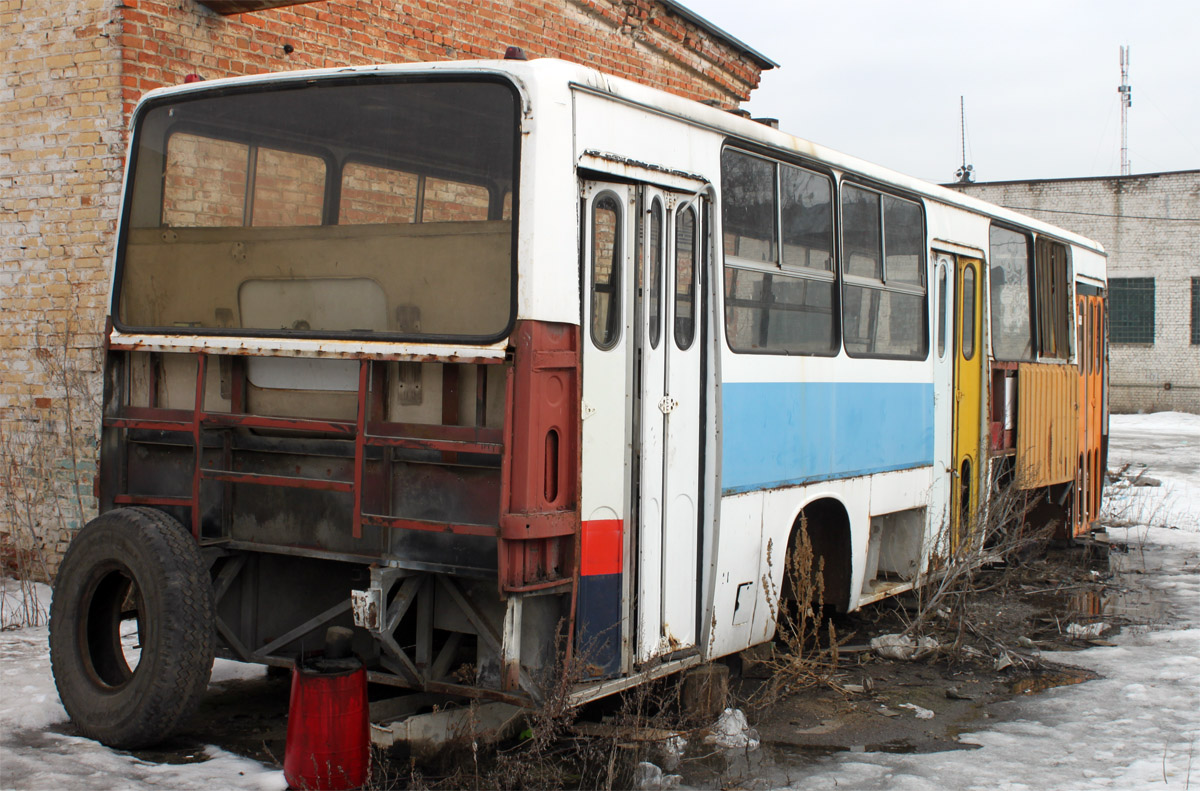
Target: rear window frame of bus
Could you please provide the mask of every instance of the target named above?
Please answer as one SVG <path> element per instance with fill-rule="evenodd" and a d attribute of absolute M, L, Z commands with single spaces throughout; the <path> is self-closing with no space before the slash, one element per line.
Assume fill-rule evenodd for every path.
<path fill-rule="evenodd" d="M 155 97 L 142 102 L 136 107 L 132 123 L 126 174 L 122 182 L 122 203 L 114 253 L 114 269 L 109 308 L 113 328 L 125 335 L 188 335 L 264 339 L 289 339 L 402 343 L 439 343 L 472 346 L 492 345 L 510 336 L 517 322 L 519 212 L 522 159 L 522 95 L 519 85 L 503 74 L 467 73 L 372 74 L 321 77 L 303 76 L 269 82 L 260 81 Z M 128 325 L 120 320 L 126 242 L 130 231 L 136 175 L 144 121 L 151 112 L 162 107 L 229 96 L 298 89 L 320 82 L 323 87 L 391 84 L 492 84 L 506 88 L 512 98 L 512 212 L 510 240 L 510 279 L 507 323 L 502 330 L 490 335 L 464 335 L 450 334 L 348 331 L 344 330 L 310 331 L 294 329 L 277 330 L 207 327 L 163 327 Z M 165 157 L 167 143 L 174 133 L 206 128 L 219 129 L 224 133 L 215 139 L 246 143 L 256 135 L 232 136 L 227 128 L 193 122 L 169 124 L 163 133 L 162 148 Z M 331 200 L 330 191 L 340 190 L 341 169 L 322 156 L 327 168 L 325 203 L 322 212 L 322 225 L 337 225 L 329 221 L 331 209 L 336 209 L 336 201 Z M 280 145 L 279 138 L 272 138 L 272 149 L 310 155 L 322 148 Z M 160 201 L 159 222 L 161 228 L 162 210 Z M 359 157 L 347 157 L 347 163 Z"/>

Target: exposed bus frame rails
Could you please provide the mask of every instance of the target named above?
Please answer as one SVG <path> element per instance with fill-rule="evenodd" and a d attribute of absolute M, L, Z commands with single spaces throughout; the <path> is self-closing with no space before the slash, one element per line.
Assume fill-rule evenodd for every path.
<path fill-rule="evenodd" d="M 799 139 L 750 120 L 560 60 L 412 64 L 298 72 L 192 84 L 150 92 L 135 109 L 107 331 L 98 517 L 71 545 L 55 595 L 51 653 L 64 705 L 86 734 L 123 747 L 161 739 L 195 705 L 204 683 L 163 681 L 176 665 L 206 680 L 212 655 L 282 666 L 319 647 L 327 626 L 347 625 L 372 681 L 425 692 L 534 705 L 562 668 L 570 668 L 577 703 L 772 639 L 787 555 L 804 530 L 824 568 L 824 602 L 846 612 L 917 585 L 950 557 L 982 553 L 989 498 L 1005 486 L 1041 499 L 1029 518 L 1057 522 L 1074 537 L 1096 521 L 1107 441 L 1105 258 L 1100 245 L 1058 228 Z M 138 662 L 122 647 L 135 633 L 142 651 Z"/>

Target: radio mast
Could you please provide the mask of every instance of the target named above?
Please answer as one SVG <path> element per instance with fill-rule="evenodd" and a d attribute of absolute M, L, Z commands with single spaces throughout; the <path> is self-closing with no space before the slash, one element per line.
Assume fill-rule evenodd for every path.
<path fill-rule="evenodd" d="M 962 164 L 956 172 L 957 183 L 962 184 L 968 184 L 974 182 L 973 166 L 966 163 L 965 126 L 965 104 L 964 97 L 960 95 L 960 136 L 962 147 Z"/>
<path fill-rule="evenodd" d="M 1118 88 L 1121 104 L 1121 175 L 1125 176 L 1130 175 L 1130 164 L 1128 154 L 1128 112 L 1131 105 L 1131 89 L 1128 78 L 1129 60 L 1129 46 L 1120 46 L 1121 84 Z"/>

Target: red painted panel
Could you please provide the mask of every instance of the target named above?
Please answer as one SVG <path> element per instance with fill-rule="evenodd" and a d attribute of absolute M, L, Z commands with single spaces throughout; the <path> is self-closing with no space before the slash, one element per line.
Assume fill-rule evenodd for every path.
<path fill-rule="evenodd" d="M 590 520 L 582 522 L 582 530 L 580 572 L 582 576 L 609 574 L 618 574 L 622 573 L 623 543 L 623 520 Z"/>
<path fill-rule="evenodd" d="M 508 378 L 502 483 L 501 534 L 499 557 L 501 593 L 551 581 L 571 579 L 575 574 L 576 535 L 579 523 L 580 385 L 579 328 L 571 325 L 524 321 L 517 324 L 512 336 L 513 365 Z"/>

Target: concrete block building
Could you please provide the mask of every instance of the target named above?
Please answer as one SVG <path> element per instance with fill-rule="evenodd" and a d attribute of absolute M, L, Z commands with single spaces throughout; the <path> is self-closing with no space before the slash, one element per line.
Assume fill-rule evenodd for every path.
<path fill-rule="evenodd" d="M 1200 170 L 1091 178 L 1014 181 L 947 185 L 976 197 L 1017 210 L 1099 241 L 1108 252 L 1110 363 L 1110 406 L 1114 412 L 1146 412 L 1170 410 L 1200 413 Z"/>
<path fill-rule="evenodd" d="M 130 112 L 144 91 L 185 81 L 297 69 L 378 63 L 503 57 L 508 46 L 521 47 L 529 56 L 566 58 L 732 111 L 748 98 L 764 71 L 776 64 L 671 0 L 396 0 L 385 3 L 349 0 L 0 0 L 0 361 L 0 566 L 49 578 L 74 531 L 94 514 L 93 482 L 100 393 L 101 344 Z"/>

